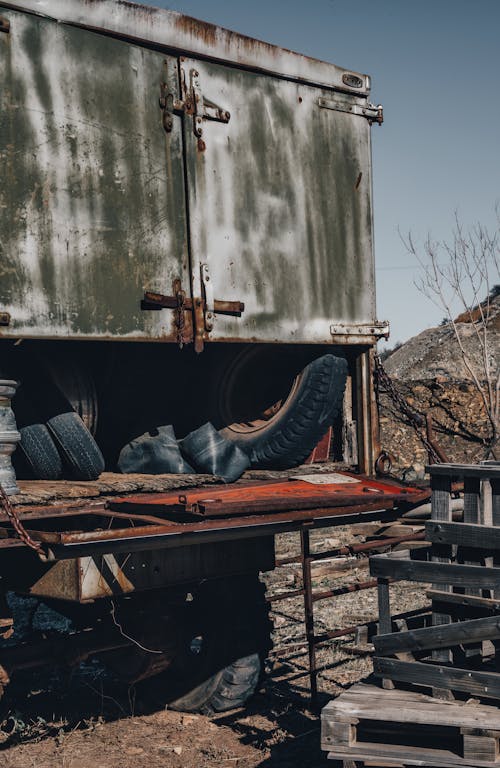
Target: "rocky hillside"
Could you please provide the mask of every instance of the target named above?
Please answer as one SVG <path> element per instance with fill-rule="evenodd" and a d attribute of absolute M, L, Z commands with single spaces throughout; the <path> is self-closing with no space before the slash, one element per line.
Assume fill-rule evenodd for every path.
<path fill-rule="evenodd" d="M 384 365 L 399 391 L 417 412 L 432 414 L 436 438 L 450 460 L 472 462 L 484 457 L 484 440 L 488 435 L 488 422 L 481 398 L 463 361 L 463 356 L 451 323 L 426 330 L 408 341 L 387 358 Z M 380 401 L 381 443 L 383 448 L 393 455 L 398 472 L 416 464 L 419 471 L 427 461 L 427 452 L 409 422 L 394 406 L 387 393 L 382 391 Z M 481 345 L 478 339 L 480 324 L 479 307 L 474 314 L 475 323 L 466 315 L 459 316 L 455 321 L 465 353 L 479 371 L 485 368 L 481 366 Z M 491 301 L 488 327 L 489 359 L 492 370 L 497 370 L 500 363 L 500 296 Z"/>

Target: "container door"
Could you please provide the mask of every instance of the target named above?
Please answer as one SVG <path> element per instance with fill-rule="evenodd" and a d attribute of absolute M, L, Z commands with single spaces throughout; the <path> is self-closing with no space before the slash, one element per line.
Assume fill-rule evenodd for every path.
<path fill-rule="evenodd" d="M 360 111 L 363 100 L 317 88 L 206 62 L 185 59 L 180 67 L 186 95 L 191 93 L 195 106 L 185 120 L 193 292 L 205 305 L 204 329 L 198 316 L 198 334 L 213 339 L 327 343 L 345 325 L 373 323 L 375 316 L 373 274 L 370 150 L 370 128 L 367 118 L 350 110 Z"/>
<path fill-rule="evenodd" d="M 161 96 L 176 96 L 179 82 L 176 59 L 88 31 L 0 8 L 0 14 L 10 22 L 10 31 L 0 32 L 0 312 L 10 313 L 10 323 L 0 329 L 2 335 L 35 337 L 177 339 L 176 312 L 143 311 L 140 304 L 146 290 L 171 296 L 177 285 L 190 285 L 186 246 L 186 226 L 181 117 L 167 114 L 159 102 Z"/>

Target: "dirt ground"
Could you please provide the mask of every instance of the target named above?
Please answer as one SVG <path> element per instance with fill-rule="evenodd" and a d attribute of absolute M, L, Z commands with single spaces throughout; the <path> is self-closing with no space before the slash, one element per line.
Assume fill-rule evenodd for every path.
<path fill-rule="evenodd" d="M 302 597 L 273 603 L 274 641 L 277 652 L 272 653 L 265 678 L 259 691 L 246 708 L 210 718 L 178 713 L 164 708 L 161 700 L 138 689 L 128 688 L 108 678 L 97 662 L 89 662 L 71 673 L 45 670 L 38 673 L 19 673 L 9 687 L 0 705 L 0 767 L 5 768 L 215 768 L 253 768 L 257 766 L 279 768 L 315 768 L 326 765 L 326 757 L 319 749 L 319 718 L 309 707 L 306 648 L 300 645 L 304 638 Z M 319 677 L 320 705 L 353 683 L 367 677 L 371 670 L 370 656 L 352 654 L 353 635 L 318 648 L 318 662 L 323 669 Z M 367 590 L 319 602 L 315 606 L 315 633 L 370 621 L 376 618 L 376 590 Z M 367 559 L 351 559 L 343 569 L 327 576 L 321 571 L 314 577 L 314 588 L 337 586 L 368 579 Z M 299 566 L 290 564 L 264 576 L 269 594 L 299 588 L 301 584 Z M 413 585 L 400 584 L 391 588 L 393 612 L 411 610 L 425 604 L 424 592 Z M 354 540 L 349 528 L 333 528 L 312 534 L 313 548 L 328 549 Z M 298 552 L 298 537 L 292 533 L 278 538 L 277 554 L 282 557 Z"/>

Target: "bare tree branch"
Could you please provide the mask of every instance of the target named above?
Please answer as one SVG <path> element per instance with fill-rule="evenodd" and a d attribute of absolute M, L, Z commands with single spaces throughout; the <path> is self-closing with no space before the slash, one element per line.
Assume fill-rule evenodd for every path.
<path fill-rule="evenodd" d="M 495 456 L 500 433 L 500 365 L 496 351 L 492 346 L 492 334 L 490 326 L 492 307 L 492 290 L 500 281 L 500 206 L 496 206 L 496 213 L 498 225 L 493 235 L 482 223 L 466 231 L 456 212 L 453 232 L 449 241 L 435 241 L 428 235 L 422 247 L 417 247 L 411 233 L 401 238 L 407 250 L 416 260 L 421 267 L 421 276 L 415 283 L 417 289 L 445 313 L 458 346 L 464 367 L 479 394 L 489 423 L 490 431 L 486 447 L 486 457 Z M 456 304 L 462 307 L 462 311 L 457 318 L 454 309 Z M 475 344 L 465 341 L 472 334 Z"/>

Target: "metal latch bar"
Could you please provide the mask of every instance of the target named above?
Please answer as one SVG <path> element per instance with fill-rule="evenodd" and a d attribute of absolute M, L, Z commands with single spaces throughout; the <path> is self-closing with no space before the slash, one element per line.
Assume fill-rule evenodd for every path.
<path fill-rule="evenodd" d="M 145 291 L 143 299 L 141 303 L 141 309 L 146 310 L 174 309 L 178 308 L 178 296 L 169 296 L 153 292 Z M 215 299 L 213 303 L 213 311 L 218 314 L 241 317 L 245 307 L 244 303 L 237 301 L 227 301 Z M 189 297 L 185 297 L 183 301 L 183 308 L 189 310 L 193 310 L 193 300 Z"/>
<path fill-rule="evenodd" d="M 343 100 L 339 100 L 327 99 L 320 97 L 317 102 L 319 107 L 331 110 L 348 113 L 368 119 L 370 123 L 377 122 L 380 126 L 383 122 L 383 109 L 382 105 L 374 105 L 370 103 L 365 106 L 357 104 L 353 104 Z"/>

